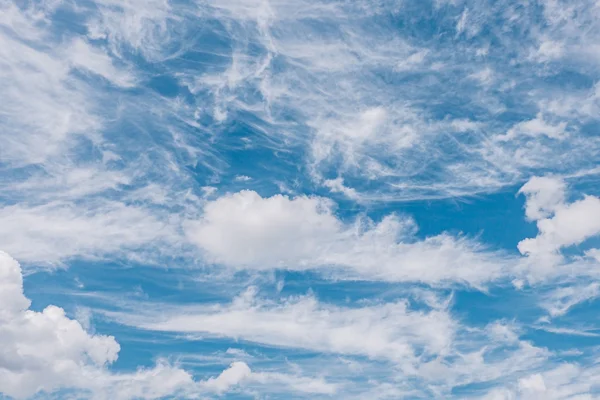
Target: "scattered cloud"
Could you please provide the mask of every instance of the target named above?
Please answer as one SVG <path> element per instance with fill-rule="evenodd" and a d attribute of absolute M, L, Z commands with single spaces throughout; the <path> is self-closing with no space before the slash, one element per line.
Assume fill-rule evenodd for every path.
<path fill-rule="evenodd" d="M 419 240 L 414 236 L 417 226 L 411 218 L 388 214 L 378 223 L 363 217 L 348 223 L 339 220 L 334 213 L 334 204 L 326 198 L 301 196 L 293 198 L 281 195 L 265 198 L 252 191 L 243 191 L 227 195 L 206 203 L 202 217 L 184 224 L 188 239 L 204 250 L 209 260 L 237 268 L 248 268 L 261 270 L 277 268 L 295 270 L 317 269 L 331 266 L 339 268 L 359 278 L 397 282 L 408 281 L 419 281 L 432 284 L 461 283 L 478 286 L 502 277 L 510 268 L 510 258 L 486 251 L 480 244 L 467 238 L 457 238 L 444 234 Z"/>
<path fill-rule="evenodd" d="M 114 337 L 88 333 L 79 322 L 68 317 L 62 308 L 50 304 L 39 312 L 30 309 L 30 300 L 23 294 L 21 266 L 6 253 L 0 251 L 0 338 L 3 344 L 0 353 L 0 392 L 17 399 L 26 398 L 42 393 L 51 394 L 66 389 L 75 390 L 88 397 L 96 399 L 156 399 L 172 396 L 196 397 L 204 393 L 223 393 L 247 381 L 256 385 L 270 385 L 274 383 L 286 386 L 289 390 L 308 393 L 335 393 L 336 387 L 322 379 L 268 372 L 254 372 L 243 362 L 235 362 L 218 376 L 204 381 L 194 379 L 191 374 L 160 359 L 154 368 L 139 368 L 136 372 L 128 373 L 111 372 L 107 367 L 117 360 L 120 347 Z"/>
<path fill-rule="evenodd" d="M 105 367 L 117 360 L 120 347 L 112 336 L 92 335 L 85 331 L 80 323 L 67 317 L 63 309 L 50 304 L 40 312 L 30 310 L 30 300 L 23 295 L 21 270 L 19 264 L 6 253 L 0 251 L 0 335 L 3 344 L 0 353 L 0 392 L 16 398 L 27 398 L 39 392 L 51 392 L 65 388 L 74 388 L 86 390 L 101 389 L 109 389 L 111 384 L 139 393 L 146 392 L 148 398 L 158 398 L 157 392 L 167 394 L 173 389 L 182 384 L 191 382 L 191 378 L 187 373 L 164 365 L 148 371 L 140 371 L 135 375 L 126 376 L 110 375 Z M 132 398 L 122 392 L 117 398 Z M 155 382 L 155 377 L 161 377 L 159 388 Z"/>
<path fill-rule="evenodd" d="M 30 272 L 30 267 L 75 265 L 95 260 L 166 267 L 155 275 L 179 281 L 176 294 L 136 285 L 146 297 L 130 309 L 115 303 L 105 315 L 122 323 L 114 337 L 91 331 L 93 290 L 109 290 L 110 279 L 100 267 L 81 280 L 65 269 L 68 285 L 76 284 L 77 292 L 44 286 L 25 297 L 21 266 L 5 253 L 0 253 L 0 392 L 18 399 L 36 396 L 106 399 L 223 396 L 229 393 L 283 397 L 426 398 L 566 399 L 594 397 L 600 374 L 582 341 L 598 336 L 594 320 L 582 321 L 577 311 L 598 298 L 600 202 L 595 186 L 600 140 L 596 133 L 600 111 L 598 3 L 588 0 L 531 2 L 462 0 L 422 2 L 278 0 L 224 1 L 121 0 L 0 2 L 0 244 Z M 139 330 L 213 338 L 257 347 L 257 353 L 213 354 L 210 373 L 164 358 L 153 349 L 151 359 L 135 370 L 115 368 L 123 332 L 136 338 Z M 524 239 L 518 229 L 498 235 L 487 247 L 477 235 L 480 223 L 464 221 L 468 235 L 436 231 L 438 214 L 428 201 L 451 198 L 470 211 L 518 186 L 525 197 L 525 218 L 537 225 L 538 234 Z M 227 286 L 227 299 L 244 278 L 259 286 L 223 303 L 222 299 L 195 305 L 188 299 L 212 294 L 195 283 Z M 563 339 L 572 350 L 541 347 L 531 330 Z M 357 279 L 378 287 L 355 301 L 343 296 Z M 509 206 L 476 211 L 484 223 L 512 216 Z M 415 219 L 393 210 L 409 210 L 423 206 L 414 215 L 429 235 L 420 235 Z M 188 305 L 161 303 L 180 295 Z M 340 196 L 339 206 L 323 195 L 329 192 Z M 266 280 L 276 291 L 261 290 Z M 267 355 L 273 347 L 282 357 Z"/>
<path fill-rule="evenodd" d="M 76 257 L 92 259 L 100 258 L 109 253 L 119 253 L 132 258 L 142 257 L 143 251 L 154 252 L 151 245 L 158 243 L 174 245 L 179 237 L 175 228 L 166 220 L 161 220 L 149 210 L 141 207 L 127 206 L 118 202 L 101 202 L 98 204 L 82 207 L 60 204 L 52 204 L 30 207 L 22 205 L 7 206 L 0 209 L 0 239 L 5 249 L 23 262 L 39 264 L 59 265 L 65 260 Z M 134 250 L 141 250 L 136 256 Z"/>
<path fill-rule="evenodd" d="M 355 358 L 358 365 L 345 363 L 344 372 L 337 379 L 359 371 L 363 377 L 371 368 L 365 358 L 377 363 L 368 383 L 369 391 L 376 393 L 383 389 L 375 382 L 379 376 L 388 379 L 386 371 L 394 371 L 389 378 L 398 389 L 411 387 L 412 393 L 424 396 L 450 394 L 455 387 L 517 376 L 545 362 L 549 355 L 547 351 L 520 340 L 518 330 L 509 324 L 500 321 L 478 329 L 463 326 L 451 316 L 447 309 L 411 310 L 407 300 L 359 307 L 342 307 L 321 303 L 311 295 L 274 301 L 258 298 L 254 289 L 249 289 L 227 305 L 208 304 L 183 307 L 174 305 L 157 304 L 152 307 L 161 310 L 160 314 L 144 312 L 138 305 L 132 305 L 133 309 L 121 312 L 102 312 L 107 316 L 124 324 L 151 331 L 163 331 L 190 335 L 190 339 L 212 337 L 233 338 L 267 347 L 304 349 L 308 351 Z M 351 394 L 358 385 L 367 385 L 348 378 L 343 380 L 344 391 Z M 239 365 L 235 377 L 244 376 L 246 369 Z M 333 393 L 331 389 L 319 389 L 319 393 Z"/>
<path fill-rule="evenodd" d="M 554 400 L 562 399 L 581 398 L 581 399 L 594 398 L 594 386 L 597 379 L 599 371 L 596 367 L 588 368 L 583 368 L 574 364 L 564 364 L 552 369 L 520 378 L 512 388 L 496 388 L 483 398 L 505 400 L 516 399 L 533 400 L 541 397 Z"/>
<path fill-rule="evenodd" d="M 199 307 L 186 310 L 168 309 L 163 310 L 164 317 L 143 313 L 138 316 L 122 314 L 115 315 L 122 322 L 150 330 L 207 334 L 237 338 L 273 346 L 306 348 L 315 351 L 367 356 L 376 359 L 391 360 L 408 366 L 416 360 L 417 347 L 428 354 L 443 353 L 454 335 L 454 323 L 446 311 L 414 312 L 409 310 L 406 302 L 401 302 L 354 309 L 320 304 L 313 296 L 306 296 L 289 300 L 280 304 L 256 298 L 254 289 L 249 289 L 228 305 Z"/>
<path fill-rule="evenodd" d="M 593 196 L 586 196 L 582 199 L 569 203 L 565 202 L 564 184 L 558 180 L 541 178 L 530 180 L 520 191 L 527 196 L 526 215 L 531 219 L 537 219 L 538 237 L 521 240 L 518 245 L 519 251 L 523 254 L 533 256 L 556 252 L 562 248 L 581 243 L 589 238 L 600 234 L 600 198 Z"/>
<path fill-rule="evenodd" d="M 550 316 L 555 317 L 564 315 L 574 306 L 583 302 L 592 300 L 600 296 L 600 285 L 596 283 L 592 283 L 586 285 L 570 286 L 558 288 L 551 291 L 545 298 L 542 304 L 549 312 Z"/>

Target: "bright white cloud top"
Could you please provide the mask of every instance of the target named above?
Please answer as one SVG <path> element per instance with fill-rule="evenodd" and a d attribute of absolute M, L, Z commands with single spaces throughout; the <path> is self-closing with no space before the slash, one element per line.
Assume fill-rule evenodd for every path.
<path fill-rule="evenodd" d="M 376 223 L 367 218 L 358 218 L 350 223 L 344 223 L 335 217 L 332 202 L 323 198 L 305 196 L 293 198 L 280 195 L 264 198 L 252 191 L 243 191 L 206 202 L 201 220 L 188 222 L 184 225 L 189 239 L 205 250 L 209 258 L 215 262 L 239 268 L 253 268 L 257 269 L 280 268 L 295 270 L 327 268 L 328 273 L 332 267 L 338 266 L 361 278 L 396 282 L 415 281 L 437 284 L 444 282 L 457 282 L 478 285 L 501 276 L 504 270 L 509 270 L 513 261 L 498 254 L 486 253 L 477 242 L 444 234 L 420 240 L 415 239 L 417 226 L 411 218 L 388 215 Z"/>
<path fill-rule="evenodd" d="M 290 0 L 37 0 L 0 2 L 0 398 L 166 399 L 227 398 L 394 399 L 599 399 L 600 297 L 600 88 L 599 83 L 600 3 L 593 0 L 486 1 Z"/>

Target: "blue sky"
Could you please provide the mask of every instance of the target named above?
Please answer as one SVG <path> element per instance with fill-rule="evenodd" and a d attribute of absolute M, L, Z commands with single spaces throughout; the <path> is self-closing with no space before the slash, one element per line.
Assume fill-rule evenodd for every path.
<path fill-rule="evenodd" d="M 486 1 L 170 0 L 0 1 L 0 366 L 0 398 L 15 399 L 498 399 L 600 399 L 600 333 L 598 317 L 600 262 L 600 83 L 600 3 L 592 0 Z"/>

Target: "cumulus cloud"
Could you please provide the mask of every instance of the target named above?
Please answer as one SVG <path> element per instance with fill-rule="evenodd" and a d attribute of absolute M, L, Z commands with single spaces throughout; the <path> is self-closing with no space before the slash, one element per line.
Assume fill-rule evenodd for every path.
<path fill-rule="evenodd" d="M 161 359 L 154 368 L 142 368 L 130 373 L 113 373 L 107 367 L 117 360 L 120 347 L 114 337 L 88 333 L 79 322 L 68 317 L 62 308 L 50 304 L 40 312 L 29 309 L 31 301 L 23 294 L 23 280 L 19 263 L 7 254 L 0 251 L 0 340 L 2 344 L 0 351 L 0 393 L 19 399 L 42 393 L 50 394 L 65 389 L 75 390 L 89 398 L 129 400 L 134 398 L 155 399 L 177 395 L 194 397 L 203 393 L 223 393 L 245 381 L 259 386 L 277 383 L 295 391 L 314 393 L 334 393 L 337 387 L 321 379 L 281 373 L 254 372 L 243 362 L 235 362 L 218 376 L 204 381 L 194 379 L 190 373 Z"/>
<path fill-rule="evenodd" d="M 559 206 L 565 202 L 565 198 L 566 184 L 560 178 L 544 177 L 532 177 L 527 183 L 520 188 L 519 193 L 526 195 L 525 214 L 527 219 L 535 221 L 547 217 L 553 213 Z"/>
<path fill-rule="evenodd" d="M 120 347 L 112 336 L 92 335 L 85 331 L 78 322 L 67 317 L 63 309 L 50 304 L 41 312 L 29 310 L 30 302 L 23 294 L 22 277 L 19 264 L 6 253 L 0 251 L 0 338 L 2 345 L 0 352 L 0 392 L 16 398 L 25 398 L 40 392 L 51 392 L 63 388 L 93 389 L 98 386 L 98 382 L 111 383 L 123 378 L 109 375 L 104 368 L 117 360 Z M 170 379 L 183 373 L 189 381 L 190 376 L 181 371 L 160 367 L 138 380 L 139 385 L 156 386 L 150 380 L 157 376 L 166 375 Z M 125 378 L 131 384 L 136 385 L 132 375 Z"/>
<path fill-rule="evenodd" d="M 217 393 L 221 393 L 245 379 L 249 378 L 252 373 L 247 364 L 243 362 L 233 362 L 227 370 L 223 371 L 218 377 L 209 379 L 205 384 L 208 388 L 213 388 Z"/>
<path fill-rule="evenodd" d="M 412 219 L 395 215 L 388 215 L 377 223 L 365 218 L 349 223 L 342 222 L 335 216 L 333 203 L 325 198 L 301 196 L 293 198 L 281 195 L 265 198 L 252 191 L 243 191 L 223 196 L 206 204 L 201 219 L 187 222 L 184 226 L 189 239 L 205 251 L 209 260 L 238 268 L 266 269 L 277 268 L 299 270 L 330 266 L 341 268 L 360 278 L 393 281 L 420 281 L 434 284 L 458 282 L 477 286 L 501 277 L 510 263 L 500 255 L 485 252 L 478 243 L 465 238 L 456 238 L 444 233 L 420 241 L 415 238 L 416 225 Z"/>
<path fill-rule="evenodd" d="M 354 188 L 345 187 L 343 178 L 339 177 L 335 179 L 326 180 L 323 182 L 324 186 L 328 187 L 332 193 L 341 193 L 348 197 L 348 198 L 356 200 L 360 200 L 360 197 Z"/>
<path fill-rule="evenodd" d="M 548 178 L 533 178 L 519 191 L 527 196 L 526 211 L 527 218 L 537 220 L 538 233 L 537 237 L 522 240 L 518 245 L 519 251 L 523 254 L 533 256 L 552 253 L 569 246 L 579 244 L 592 237 L 600 234 L 600 198 L 593 196 L 586 196 L 582 199 L 567 203 L 565 199 L 565 185 L 559 180 Z"/>
<path fill-rule="evenodd" d="M 72 381 L 81 379 L 88 369 L 98 369 L 115 361 L 120 348 L 112 336 L 90 335 L 83 329 L 79 323 L 68 318 L 62 309 L 52 305 L 47 307 L 41 312 L 29 310 L 30 302 L 23 294 L 21 270 L 19 264 L 4 252 L 0 252 L 0 295 L 1 299 L 0 314 L 0 337 L 3 344 L 0 353 L 0 391 L 11 396 L 23 398 L 42 390 L 51 391 L 62 386 L 70 385 Z"/>

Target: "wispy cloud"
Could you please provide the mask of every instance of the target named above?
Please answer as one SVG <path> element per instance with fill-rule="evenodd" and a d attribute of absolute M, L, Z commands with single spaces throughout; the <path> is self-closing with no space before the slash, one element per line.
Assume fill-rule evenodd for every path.
<path fill-rule="evenodd" d="M 21 266 L 4 252 L 0 255 L 0 392 L 19 398 L 34 396 L 120 399 L 240 395 L 320 398 L 567 398 L 593 396 L 600 375 L 585 345 L 571 341 L 569 353 L 538 336 L 559 335 L 563 340 L 593 340 L 597 335 L 593 320 L 582 322 L 579 311 L 598 298 L 600 202 L 594 182 L 598 174 L 600 96 L 598 6 L 595 1 L 456 1 L 174 0 L 0 1 L 0 246 L 23 264 L 25 274 L 40 266 L 90 266 L 97 288 L 65 269 L 66 282 L 76 282 L 79 298 L 60 287 L 48 301 L 45 284 L 24 296 Z M 212 351 L 173 359 L 169 349 L 149 349 L 150 359 L 114 365 L 128 336 L 181 334 L 186 342 L 208 338 L 259 352 Z M 438 199 L 485 199 L 501 190 L 517 195 L 508 207 L 478 209 L 478 217 L 455 225 L 471 229 L 464 235 L 441 225 L 427 202 Z M 132 274 L 123 279 L 139 296 L 132 302 L 123 292 L 110 292 L 113 278 L 102 263 L 166 267 L 145 269 L 169 295 L 140 285 Z M 528 225 L 510 220 L 512 207 L 523 201 Z M 503 234 L 490 234 L 489 220 L 508 224 Z M 90 332 L 94 313 L 99 312 L 108 324 Z M 210 357 L 213 369 L 185 362 Z M 111 298 L 111 313 L 91 302 Z M 217 293 L 219 298 L 195 304 L 193 298 Z"/>
<path fill-rule="evenodd" d="M 549 355 L 546 351 L 519 339 L 519 334 L 514 327 L 501 321 L 479 329 L 464 327 L 444 309 L 423 311 L 411 310 L 407 301 L 360 307 L 341 307 L 324 304 L 311 296 L 286 299 L 276 302 L 256 297 L 255 291 L 251 289 L 237 297 L 228 305 L 200 305 L 183 307 L 156 304 L 162 316 L 144 312 L 133 303 L 131 312 L 100 312 L 123 323 L 147 330 L 196 334 L 200 336 L 228 337 L 268 346 L 302 349 L 357 358 L 358 366 L 363 365 L 365 357 L 380 363 L 374 371 L 373 381 L 385 370 L 396 370 L 396 388 L 409 387 L 416 393 L 441 395 L 450 393 L 454 387 L 479 382 L 490 382 L 500 378 L 504 379 L 543 363 Z M 356 389 L 350 382 L 344 381 L 345 390 L 349 393 Z M 375 382 L 370 382 L 371 390 L 377 391 Z"/>

